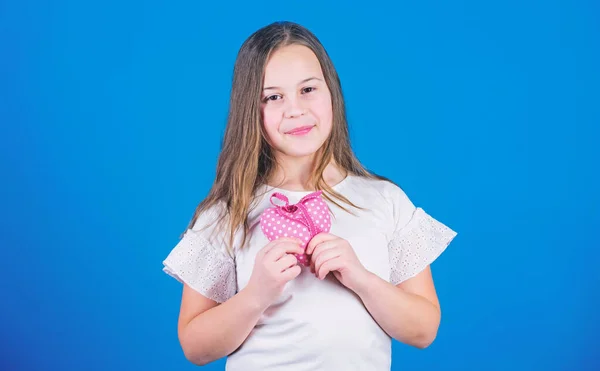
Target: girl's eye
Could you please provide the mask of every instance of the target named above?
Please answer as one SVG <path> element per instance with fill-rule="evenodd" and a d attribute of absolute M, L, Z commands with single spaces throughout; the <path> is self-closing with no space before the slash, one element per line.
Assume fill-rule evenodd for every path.
<path fill-rule="evenodd" d="M 265 102 L 278 100 L 281 97 L 278 95 L 273 95 L 266 97 L 264 100 Z"/>
<path fill-rule="evenodd" d="M 303 88 L 302 91 L 304 93 L 309 93 L 316 90 L 316 88 L 312 87 L 305 87 L 307 88 Z"/>

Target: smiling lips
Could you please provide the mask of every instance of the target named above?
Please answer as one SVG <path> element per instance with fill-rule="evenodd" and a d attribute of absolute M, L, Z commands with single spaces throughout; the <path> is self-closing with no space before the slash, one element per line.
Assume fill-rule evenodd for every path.
<path fill-rule="evenodd" d="M 315 126 L 313 125 L 308 125 L 310 126 L 305 126 L 299 127 L 289 131 L 285 132 L 285 134 L 294 135 L 299 136 L 308 134 L 312 129 Z"/>

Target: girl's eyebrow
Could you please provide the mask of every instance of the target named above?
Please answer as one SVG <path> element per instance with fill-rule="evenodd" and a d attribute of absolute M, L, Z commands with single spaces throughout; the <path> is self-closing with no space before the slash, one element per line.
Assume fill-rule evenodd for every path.
<path fill-rule="evenodd" d="M 298 83 L 298 85 L 300 85 L 312 80 L 317 80 L 322 81 L 322 79 L 315 77 L 310 77 L 308 78 L 303 80 Z M 272 86 L 268 87 L 266 87 L 262 90 L 275 90 L 280 89 L 280 87 Z"/>

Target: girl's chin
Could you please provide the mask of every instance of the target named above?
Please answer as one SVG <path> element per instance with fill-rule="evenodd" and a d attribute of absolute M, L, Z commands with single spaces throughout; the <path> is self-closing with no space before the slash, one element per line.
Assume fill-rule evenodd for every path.
<path fill-rule="evenodd" d="M 286 140 L 279 146 L 275 146 L 279 148 L 277 148 L 277 152 L 279 152 L 283 155 L 289 157 L 296 157 L 300 158 L 314 155 L 324 144 L 325 140 L 320 140 L 317 138 L 309 138 L 308 136 L 293 138 L 295 137 L 291 136 L 286 138 Z"/>
<path fill-rule="evenodd" d="M 304 149 L 300 150 L 297 148 L 288 148 L 278 151 L 284 156 L 290 158 L 303 158 L 310 157 L 316 154 L 319 148 L 320 147 L 315 147 L 317 148 L 302 148 Z"/>

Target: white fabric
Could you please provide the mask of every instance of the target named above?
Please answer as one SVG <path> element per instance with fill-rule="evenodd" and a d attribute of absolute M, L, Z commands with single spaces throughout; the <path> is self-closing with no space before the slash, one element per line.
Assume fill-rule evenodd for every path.
<path fill-rule="evenodd" d="M 227 358 L 226 371 L 263 371 L 284 369 L 294 371 L 333 370 L 354 370 L 387 371 L 391 369 L 391 339 L 379 326 L 366 309 L 358 296 L 339 283 L 331 274 L 323 281 L 316 278 L 309 268 L 303 268 L 302 273 L 294 280 L 287 284 L 281 296 L 264 313 L 242 346 Z M 362 209 L 351 209 L 351 214 L 326 201 L 333 212 L 331 233 L 348 241 L 365 268 L 391 283 L 398 284 L 422 271 L 440 255 L 457 233 L 434 219 L 412 203 L 400 188 L 389 182 L 350 176 L 333 188 Z M 249 281 L 257 252 L 268 243 L 259 226 L 261 212 L 271 206 L 269 196 L 275 191 L 285 194 L 293 204 L 310 192 L 293 192 L 281 189 L 265 188 L 268 192 L 259 200 L 249 216 L 250 231 L 246 245 L 242 248 L 234 246 L 234 256 L 228 255 L 223 235 L 209 237 L 210 228 L 201 231 L 202 227 L 211 226 L 215 214 L 214 210 L 199 218 L 197 223 L 173 249 L 164 262 L 164 271 L 215 301 L 223 302 L 245 287 Z"/>
<path fill-rule="evenodd" d="M 430 264 L 444 251 L 448 244 L 455 236 L 456 232 L 432 218 L 422 208 L 416 208 L 408 225 L 395 233 L 389 244 L 391 273 L 390 282 L 396 285 L 406 280 L 415 276 L 423 270 L 426 266 Z"/>
<path fill-rule="evenodd" d="M 235 265 L 232 259 L 229 259 L 219 251 L 217 251 L 209 243 L 199 232 L 192 230 L 188 230 L 165 262 L 164 271 L 174 277 L 181 282 L 185 282 L 192 288 L 206 296 L 216 301 L 221 303 L 233 296 L 236 292 Z"/>

